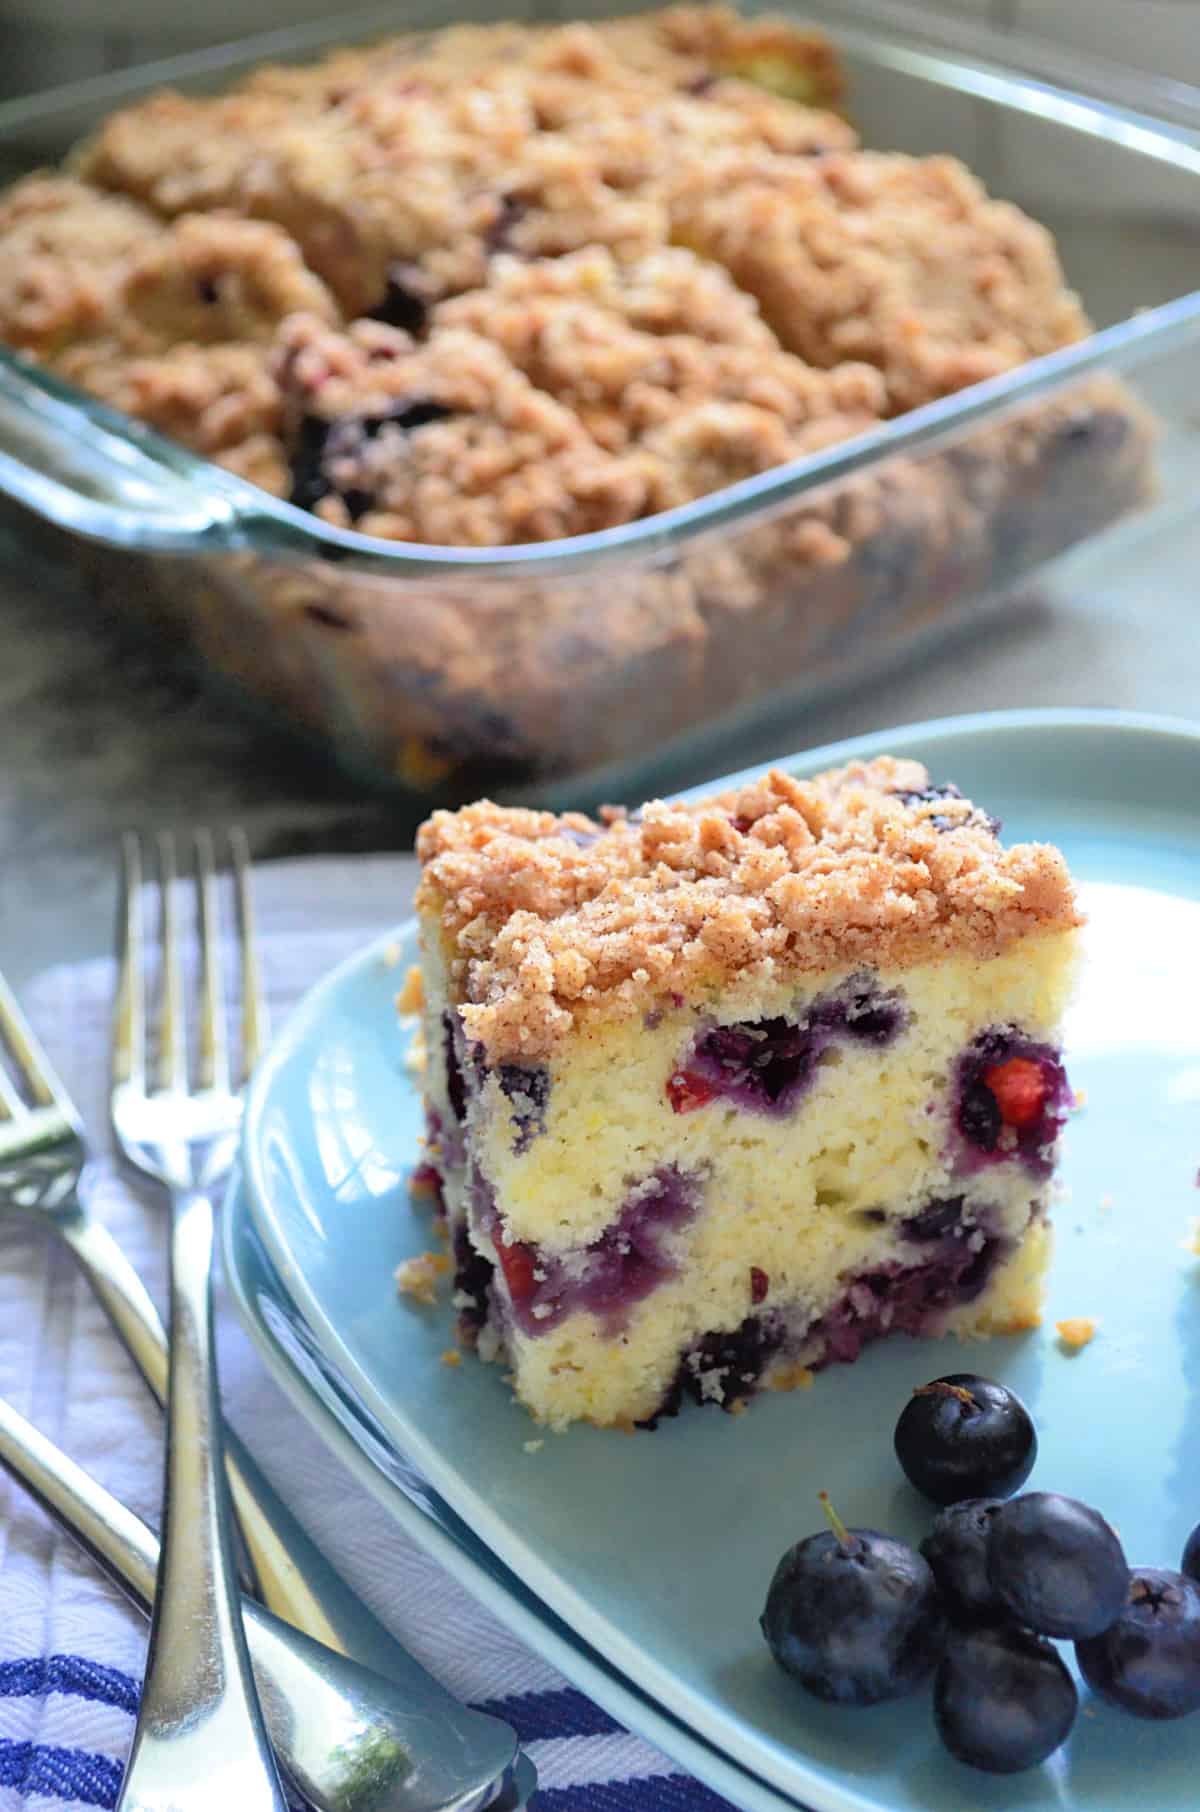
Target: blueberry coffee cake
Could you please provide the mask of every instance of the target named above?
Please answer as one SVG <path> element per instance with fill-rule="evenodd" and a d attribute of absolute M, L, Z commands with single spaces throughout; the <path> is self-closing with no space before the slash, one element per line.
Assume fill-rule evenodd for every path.
<path fill-rule="evenodd" d="M 462 25 L 335 52 L 306 67 L 265 67 L 217 96 L 162 92 L 112 115 L 60 170 L 38 171 L 0 194 L 0 341 L 64 379 L 337 528 L 419 547 L 522 548 L 642 521 L 880 427 L 887 420 L 1084 338 L 1091 327 L 1045 228 L 983 186 L 957 159 L 864 147 L 845 113 L 837 53 L 820 31 L 719 6 L 679 6 L 599 23 Z M 468 797 L 473 763 L 519 780 L 593 766 L 692 728 L 775 687 L 809 684 L 826 652 L 884 615 L 893 634 L 1012 578 L 1146 500 L 1151 480 L 1149 418 L 1120 383 L 1096 377 L 1004 421 L 990 434 L 800 495 L 785 509 L 599 578 L 387 577 L 329 560 L 195 562 L 171 577 L 202 653 L 307 726 L 353 725 L 371 765 Z M 147 594 L 120 576 L 125 608 Z"/>
<path fill-rule="evenodd" d="M 526 1407 L 546 1424 L 652 1425 L 688 1398 L 736 1410 L 759 1388 L 792 1388 L 886 1333 L 984 1335 L 1036 1325 L 1049 1250 L 1048 1201 L 1059 1133 L 1070 1103 L 1058 1028 L 1075 969 L 1079 915 L 1063 857 L 1049 845 L 1001 846 L 995 820 L 913 761 L 879 758 L 800 781 L 781 771 L 697 804 L 651 803 L 635 814 L 554 815 L 484 803 L 432 816 L 419 833 L 423 1024 L 428 1124 L 427 1183 L 438 1193 L 454 1258 L 460 1334 L 486 1358 L 503 1360 Z"/>
<path fill-rule="evenodd" d="M 216 97 L 160 93 L 110 117 L 63 172 L 37 172 L 0 197 L 0 337 L 69 379 L 331 522 L 401 541 L 470 547 L 538 542 L 635 521 L 879 424 L 883 419 L 1084 337 L 1090 326 L 1045 229 L 986 190 L 956 159 L 865 149 L 839 110 L 842 79 L 833 47 L 814 30 L 702 5 L 593 24 L 459 26 L 331 55 L 309 68 L 267 68 Z"/>

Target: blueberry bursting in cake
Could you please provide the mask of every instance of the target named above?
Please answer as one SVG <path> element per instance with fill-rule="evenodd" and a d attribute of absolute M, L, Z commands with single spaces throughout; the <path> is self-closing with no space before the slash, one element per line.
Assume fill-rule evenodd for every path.
<path fill-rule="evenodd" d="M 1059 1023 L 1072 982 L 1080 918 L 1062 856 L 1047 845 L 1001 846 L 994 821 L 914 763 L 884 758 L 799 781 L 781 772 L 695 805 L 656 803 L 600 822 L 482 804 L 432 817 L 419 836 L 429 1139 L 457 1257 L 459 1326 L 484 1358 L 503 1358 L 522 1402 L 545 1424 L 648 1425 L 689 1398 L 735 1409 L 761 1387 L 788 1388 L 887 1333 L 986 1335 L 1035 1325 L 1049 1249 L 1048 1197 L 1059 1135 L 1071 1098 L 1060 1056 Z"/>

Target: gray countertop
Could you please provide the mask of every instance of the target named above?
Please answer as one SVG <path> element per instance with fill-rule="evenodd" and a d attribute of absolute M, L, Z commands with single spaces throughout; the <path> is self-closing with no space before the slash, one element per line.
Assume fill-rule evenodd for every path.
<path fill-rule="evenodd" d="M 307 914 L 371 926 L 405 910 L 410 880 L 406 865 L 373 864 L 354 880 L 326 864 L 314 872 L 295 857 L 410 850 L 415 816 L 405 805 L 365 793 L 319 755 L 240 715 L 227 699 L 211 695 L 166 641 L 151 645 L 97 606 L 72 568 L 43 553 L 20 517 L 0 521 L 0 966 L 18 983 L 52 961 L 102 952 L 111 937 L 114 842 L 123 827 L 242 822 L 265 865 L 262 883 L 269 909 L 293 921 Z M 959 712 L 1038 705 L 1116 706 L 1182 716 L 1195 714 L 1200 693 L 1200 640 L 1195 624 L 1200 515 L 1178 512 L 1062 561 L 1039 590 L 970 638 L 958 635 L 861 688 L 804 709 L 774 746 L 746 750 L 747 761 L 879 728 Z"/>

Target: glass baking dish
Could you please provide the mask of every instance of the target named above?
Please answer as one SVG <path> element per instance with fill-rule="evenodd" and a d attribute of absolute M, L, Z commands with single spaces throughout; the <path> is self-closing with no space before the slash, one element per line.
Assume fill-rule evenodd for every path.
<path fill-rule="evenodd" d="M 329 749 L 364 777 L 441 803 L 479 792 L 558 805 L 640 794 L 734 762 L 778 726 L 796 739 L 805 704 L 919 646 L 936 653 L 955 628 L 983 621 L 1049 560 L 1103 533 L 1106 559 L 1141 557 L 1162 511 L 1195 508 L 1200 330 L 1193 229 L 1200 203 L 1200 95 L 1183 84 L 1142 80 L 1004 35 L 883 4 L 816 4 L 798 13 L 829 31 L 847 67 L 849 110 L 867 145 L 959 155 L 994 193 L 1010 196 L 1055 231 L 1066 266 L 1099 328 L 1088 340 L 898 418 L 869 433 L 659 515 L 592 535 L 499 551 L 404 545 L 328 526 L 0 351 L 0 491 L 63 535 L 117 609 L 141 611 L 190 641 L 207 669 Z M 435 8 L 396 7 L 293 29 L 0 107 L 0 177 L 58 158 L 111 110 L 163 85 L 211 91 L 263 61 L 293 60 L 382 32 L 441 24 Z M 455 7 L 455 19 L 604 17 L 621 7 L 499 4 Z"/>

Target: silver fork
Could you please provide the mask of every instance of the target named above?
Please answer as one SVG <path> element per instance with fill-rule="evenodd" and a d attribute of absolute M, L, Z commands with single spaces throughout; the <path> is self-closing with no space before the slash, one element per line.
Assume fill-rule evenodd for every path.
<path fill-rule="evenodd" d="M 119 976 L 113 1031 L 112 1126 L 126 1160 L 170 1192 L 170 1342 L 162 1546 L 144 1687 L 118 1812 L 209 1812 L 220 1793 L 242 1812 L 286 1812 L 287 1806 L 263 1724 L 243 1630 L 231 1531 L 221 1472 L 222 1438 L 212 1333 L 212 1279 L 215 1195 L 229 1177 L 243 1108 L 230 1080 L 216 928 L 216 886 L 211 839 L 199 831 L 195 837 L 200 952 L 199 1047 L 196 1087 L 189 1089 L 173 838 L 159 837 L 161 975 L 157 1058 L 147 1087 L 141 851 L 135 836 L 123 840 L 124 891 Z M 243 988 L 243 1047 L 248 1064 L 257 1056 L 256 988 Z M 242 935 L 242 970 L 253 969 L 253 945 Z M 237 864 L 243 904 L 247 870 Z"/>
<path fill-rule="evenodd" d="M 89 1157 L 78 1112 L 4 979 L 0 974 L 0 1043 L 7 1044 L 28 1101 L 0 1063 L 0 1219 L 16 1215 L 48 1227 L 67 1245 L 160 1405 L 166 1401 L 168 1361 L 166 1336 L 158 1312 L 128 1257 L 88 1204 Z M 224 1430 L 226 1470 L 255 1585 L 268 1608 L 306 1634 L 390 1678 L 405 1680 L 411 1659 L 315 1547 L 229 1428 Z M 267 1037 L 267 1013 L 253 965 L 243 984 L 246 998 L 253 1003 L 250 1055 Z M 253 942 L 248 887 L 239 888 L 245 895 L 241 911 L 247 947 Z M 236 871 L 244 871 L 247 857 L 240 833 L 231 839 Z"/>

